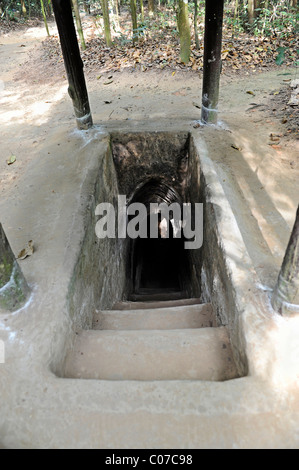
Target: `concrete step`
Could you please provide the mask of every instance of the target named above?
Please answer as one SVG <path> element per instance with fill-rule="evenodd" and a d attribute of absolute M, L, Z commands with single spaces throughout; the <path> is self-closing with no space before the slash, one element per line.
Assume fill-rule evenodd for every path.
<path fill-rule="evenodd" d="M 113 310 L 126 310 L 147 309 L 173 307 L 185 305 L 191 305 L 200 304 L 201 302 L 200 298 L 184 298 L 182 299 L 173 300 L 155 301 L 126 301 L 118 302 L 113 305 Z"/>
<path fill-rule="evenodd" d="M 144 289 L 142 294 L 135 293 L 130 296 L 130 300 L 133 301 L 157 301 L 178 300 L 183 298 L 187 295 L 183 292 L 181 291 L 166 291 L 164 290 L 159 293 L 155 292 L 148 291 L 148 294 L 145 289 Z"/>
<path fill-rule="evenodd" d="M 141 330 L 154 329 L 158 330 L 173 329 L 203 328 L 216 326 L 216 321 L 213 312 L 212 305 L 208 303 L 209 304 L 191 305 L 151 309 L 119 310 L 96 311 L 93 323 L 93 329 L 102 330 Z"/>
<path fill-rule="evenodd" d="M 233 359 L 228 334 L 225 327 L 176 330 L 151 330 L 129 331 L 91 330 L 83 331 L 78 335 L 73 351 L 67 356 L 64 377 L 73 378 L 107 380 L 137 380 L 141 381 L 160 380 L 191 380 L 222 381 L 239 377 Z"/>

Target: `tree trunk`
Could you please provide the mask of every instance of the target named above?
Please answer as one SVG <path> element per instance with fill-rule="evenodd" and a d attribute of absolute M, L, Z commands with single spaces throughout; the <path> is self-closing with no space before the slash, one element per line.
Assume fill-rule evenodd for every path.
<path fill-rule="evenodd" d="M 222 36 L 223 16 L 224 0 L 205 0 L 205 23 L 204 46 L 203 84 L 202 93 L 202 111 L 201 118 L 204 123 L 217 123 L 219 88 L 221 68 L 221 58 Z"/>
<path fill-rule="evenodd" d="M 70 0 L 52 0 L 52 4 L 60 38 L 61 46 L 63 54 L 65 66 L 68 78 L 69 86 L 68 91 L 73 103 L 78 128 L 82 130 L 90 128 L 93 124 L 89 103 L 85 80 L 83 69 L 83 63 L 81 57 L 74 24 Z"/>
<path fill-rule="evenodd" d="M 200 47 L 198 35 L 197 20 L 198 22 L 198 0 L 195 0 L 195 4 L 194 19 L 194 29 L 195 39 L 196 49 L 200 49 Z"/>
<path fill-rule="evenodd" d="M 248 8 L 247 6 L 248 14 L 248 21 L 251 26 L 252 26 L 255 18 L 255 1 L 253 0 L 248 0 Z"/>
<path fill-rule="evenodd" d="M 234 17 L 233 25 L 232 30 L 232 38 L 234 38 L 235 32 L 235 27 L 236 21 L 239 16 L 239 0 L 235 0 Z"/>
<path fill-rule="evenodd" d="M 290 7 L 297 8 L 298 2 L 298 0 L 291 0 L 290 5 L 292 6 Z"/>
<path fill-rule="evenodd" d="M 49 18 L 51 14 L 50 5 L 49 0 L 46 0 L 45 3 L 45 8 L 46 16 Z"/>
<path fill-rule="evenodd" d="M 21 14 L 25 19 L 27 16 L 27 12 L 25 2 L 25 0 L 21 0 Z"/>
<path fill-rule="evenodd" d="M 90 5 L 88 0 L 83 0 L 83 4 L 84 10 L 86 14 L 90 14 Z"/>
<path fill-rule="evenodd" d="M 138 28 L 137 19 L 136 4 L 136 0 L 130 0 L 130 4 L 131 14 L 133 29 L 133 36 L 132 41 L 133 39 L 133 44 L 137 44 L 136 43 L 138 40 Z"/>
<path fill-rule="evenodd" d="M 153 16 L 155 12 L 155 0 L 148 0 L 148 8 L 149 16 Z"/>
<path fill-rule="evenodd" d="M 142 25 L 144 22 L 144 7 L 143 0 L 140 0 L 140 5 L 141 19 Z"/>
<path fill-rule="evenodd" d="M 119 7 L 118 0 L 114 0 L 115 17 L 116 19 L 117 26 L 117 30 L 120 30 L 119 17 Z"/>
<path fill-rule="evenodd" d="M 255 0 L 254 3 L 255 13 L 255 17 L 259 17 L 261 14 L 261 10 L 265 8 L 266 6 L 266 0 Z"/>
<path fill-rule="evenodd" d="M 234 19 L 235 21 L 238 16 L 239 12 L 239 0 L 235 0 L 234 16 Z"/>
<path fill-rule="evenodd" d="M 78 35 L 79 35 L 82 49 L 85 50 L 86 48 L 86 46 L 83 33 L 81 20 L 80 13 L 79 9 L 78 0 L 72 0 L 73 10 L 74 10 L 76 23 Z"/>
<path fill-rule="evenodd" d="M 189 62 L 190 58 L 191 34 L 190 29 L 190 25 L 188 13 L 188 0 L 179 0 L 178 11 L 178 25 L 180 41 L 180 55 L 181 61 L 185 64 Z"/>
<path fill-rule="evenodd" d="M 294 225 L 286 251 L 281 268 L 276 286 L 273 292 L 271 302 L 274 310 L 283 315 L 286 314 L 299 313 L 299 206 L 298 206 Z"/>
<path fill-rule="evenodd" d="M 110 23 L 109 10 L 108 0 L 101 0 L 101 4 L 103 13 L 104 25 L 104 31 L 106 43 L 108 47 L 111 47 L 112 44 L 111 35 Z"/>
<path fill-rule="evenodd" d="M 42 13 L 44 21 L 45 26 L 47 33 L 48 36 L 50 36 L 47 20 L 45 11 L 44 4 L 43 0 L 40 0 Z"/>

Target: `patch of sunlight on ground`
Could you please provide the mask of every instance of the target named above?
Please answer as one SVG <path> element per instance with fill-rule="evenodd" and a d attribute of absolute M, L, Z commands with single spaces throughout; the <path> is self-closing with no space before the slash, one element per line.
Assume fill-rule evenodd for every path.
<path fill-rule="evenodd" d="M 51 101 L 46 101 L 43 99 L 38 101 L 34 100 L 34 94 L 32 97 L 32 103 L 27 105 L 22 105 L 22 97 L 18 94 L 12 93 L 8 91 L 1 92 L 0 104 L 11 105 L 11 109 L 3 113 L 2 112 L 3 127 L 7 127 L 12 125 L 28 123 L 28 121 L 33 124 L 39 124 L 37 125 L 45 124 L 48 120 L 53 107 L 65 96 L 67 90 L 64 83 L 51 97 Z"/>
<path fill-rule="evenodd" d="M 39 26 L 41 27 L 33 27 L 28 29 L 24 34 L 25 37 L 28 37 L 34 39 L 42 38 L 46 39 L 47 37 L 47 33 L 44 25 Z M 50 35 L 54 35 L 57 34 L 57 29 L 56 24 L 52 22 L 48 23 L 48 24 Z"/>

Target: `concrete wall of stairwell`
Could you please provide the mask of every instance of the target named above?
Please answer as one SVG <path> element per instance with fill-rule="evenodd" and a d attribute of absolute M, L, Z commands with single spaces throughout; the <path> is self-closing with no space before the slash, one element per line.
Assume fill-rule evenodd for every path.
<path fill-rule="evenodd" d="M 211 302 L 215 313 L 218 326 L 222 325 L 227 326 L 231 342 L 235 362 L 240 376 L 248 375 L 248 365 L 245 344 L 244 331 L 241 324 L 242 320 L 242 310 L 245 306 L 239 306 L 235 296 L 237 273 L 232 274 L 231 266 L 228 260 L 235 253 L 228 253 L 227 246 L 234 237 L 234 217 L 226 199 L 218 178 L 208 156 L 204 154 L 206 150 L 198 142 L 191 141 L 193 159 L 197 162 L 198 170 L 194 173 L 199 179 L 199 199 L 204 205 L 204 212 L 203 223 L 204 229 L 203 244 L 196 270 L 201 269 L 201 273 L 196 272 L 201 282 L 201 302 Z M 235 251 L 236 260 L 240 255 L 240 263 L 244 253 L 239 253 Z"/>
<path fill-rule="evenodd" d="M 102 202 L 110 202 L 117 208 L 118 185 L 110 147 L 107 142 L 106 152 L 100 158 L 97 172 L 94 176 L 94 182 L 93 192 L 90 196 L 88 207 L 84 208 L 85 226 L 85 234 L 69 288 L 68 299 L 68 306 L 75 328 L 86 329 L 91 327 L 93 313 L 96 308 L 111 308 L 115 301 L 122 298 L 125 287 L 126 276 L 125 272 L 126 260 L 124 256 L 124 239 L 110 238 L 100 239 L 96 236 L 95 227 L 98 218 L 95 214 L 95 207 Z"/>
<path fill-rule="evenodd" d="M 201 194 L 200 179 L 200 162 L 198 150 L 195 146 L 194 139 L 190 137 L 189 142 L 189 175 L 187 197 L 188 198 L 187 202 L 198 203 L 202 203 L 203 199 Z M 199 297 L 202 295 L 201 276 L 203 260 L 203 245 L 200 249 L 194 250 L 189 250 L 188 254 L 190 266 L 192 283 L 192 289 L 194 297 Z M 203 221 L 203 227 L 205 224 L 205 218 Z"/>
<path fill-rule="evenodd" d="M 137 189 L 149 179 L 154 178 L 160 179 L 173 188 L 184 198 L 184 193 L 186 185 L 186 175 L 189 166 L 185 164 L 188 157 L 188 142 L 189 136 L 188 132 L 169 132 L 157 131 L 155 132 L 113 132 L 111 135 L 111 143 L 113 154 L 114 163 L 116 168 L 120 194 L 126 194 L 129 200 L 133 196 Z"/>
<path fill-rule="evenodd" d="M 84 209 L 85 227 L 85 234 L 69 288 L 68 307 L 74 331 L 91 328 L 94 309 L 109 309 L 117 301 L 125 298 L 128 276 L 127 266 L 128 246 L 126 239 L 97 239 L 95 232 L 96 221 L 95 208 L 100 202 L 110 202 L 117 208 L 117 195 L 131 193 L 146 175 L 152 175 L 150 172 L 158 160 L 161 175 L 164 158 L 169 172 L 174 172 L 174 178 L 178 178 L 177 168 L 183 154 L 188 157 L 187 170 L 182 179 L 186 202 L 204 202 L 204 244 L 199 250 L 187 250 L 191 272 L 192 295 L 199 296 L 202 290 L 202 302 L 212 302 L 217 315 L 218 325 L 228 325 L 235 359 L 240 375 L 247 375 L 247 362 L 244 345 L 243 333 L 240 325 L 241 315 L 234 297 L 234 288 L 223 245 L 223 236 L 230 237 L 230 233 L 224 233 L 221 228 L 226 210 L 224 195 L 218 187 L 217 174 L 214 182 L 209 172 L 208 164 L 209 158 L 204 159 L 203 148 L 186 133 L 143 133 L 117 134 L 117 141 L 125 155 L 134 142 L 135 159 L 130 153 L 128 168 L 123 167 L 124 162 L 115 165 L 116 154 L 112 136 L 108 139 L 106 148 L 99 160 L 97 171 L 92 177 L 93 186 L 90 186 L 90 201 Z M 171 142 L 171 158 L 166 154 L 167 142 Z"/>

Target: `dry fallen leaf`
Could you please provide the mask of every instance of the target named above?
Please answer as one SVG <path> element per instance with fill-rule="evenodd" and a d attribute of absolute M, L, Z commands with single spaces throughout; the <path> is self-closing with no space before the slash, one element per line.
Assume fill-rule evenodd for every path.
<path fill-rule="evenodd" d="M 31 239 L 27 244 L 25 248 L 21 250 L 19 254 L 18 255 L 17 259 L 23 260 L 24 259 L 27 257 L 32 255 L 34 251 L 33 242 Z"/>
<path fill-rule="evenodd" d="M 242 149 L 242 148 L 237 146 L 233 144 L 232 143 L 231 147 L 236 150 L 241 151 Z"/>
<path fill-rule="evenodd" d="M 255 96 L 255 93 L 251 91 L 246 91 L 246 93 L 251 95 Z"/>
<path fill-rule="evenodd" d="M 272 133 L 270 135 L 270 140 L 273 142 L 281 141 L 280 140 L 281 135 Z"/>
<path fill-rule="evenodd" d="M 16 156 L 15 155 L 11 155 L 9 158 L 9 159 L 6 160 L 7 164 L 9 165 L 13 164 L 16 160 Z"/>
<path fill-rule="evenodd" d="M 203 127 L 203 123 L 199 122 L 196 122 L 193 126 L 193 128 L 196 128 L 194 129 L 198 128 Z"/>

